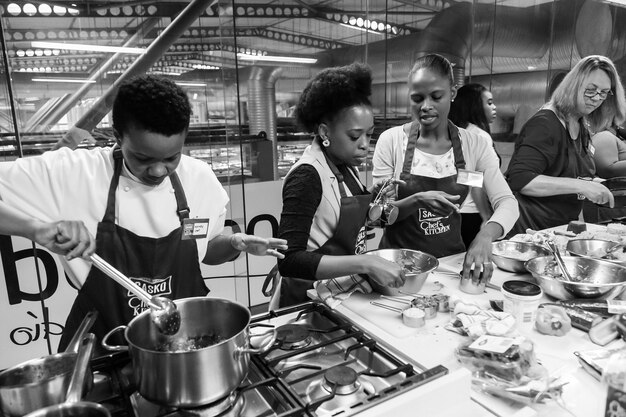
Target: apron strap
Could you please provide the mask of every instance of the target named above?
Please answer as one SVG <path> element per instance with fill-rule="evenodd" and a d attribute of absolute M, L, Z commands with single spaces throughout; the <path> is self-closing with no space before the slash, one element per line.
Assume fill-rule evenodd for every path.
<path fill-rule="evenodd" d="M 174 189 L 177 203 L 177 212 L 181 225 L 185 219 L 189 218 L 190 211 L 182 185 L 176 172 L 175 172 L 170 175 L 170 180 Z"/>
<path fill-rule="evenodd" d="M 340 197 L 343 198 L 347 197 L 345 190 L 344 186 L 345 187 L 343 174 L 339 172 L 338 168 L 336 166 L 328 157 L 325 151 L 321 152 L 323 153 L 327 163 L 329 166 L 333 174 L 337 178 L 338 182 L 338 186 L 340 194 Z"/>
<path fill-rule="evenodd" d="M 452 143 L 453 152 L 455 161 L 455 167 L 457 170 L 465 168 L 465 162 L 462 150 L 461 141 L 459 135 L 459 131 L 457 127 L 450 121 L 448 121 L 448 127 L 449 137 Z"/>
<path fill-rule="evenodd" d="M 402 172 L 407 174 L 411 174 L 411 168 L 413 160 L 414 152 L 419 136 L 419 122 L 412 122 L 406 148 Z M 458 129 L 452 122 L 448 121 L 448 134 L 451 141 L 455 163 L 455 167 L 457 170 L 466 168 Z"/>
<path fill-rule="evenodd" d="M 121 149 L 116 145 L 113 150 L 114 170 L 109 189 L 108 194 L 106 207 L 105 214 L 102 220 L 103 223 L 115 223 L 115 194 L 119 184 L 119 179 L 122 167 L 123 161 L 123 157 Z"/>

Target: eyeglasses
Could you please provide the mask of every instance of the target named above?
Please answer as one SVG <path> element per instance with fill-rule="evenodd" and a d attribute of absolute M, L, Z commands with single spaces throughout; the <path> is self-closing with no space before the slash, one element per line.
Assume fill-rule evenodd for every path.
<path fill-rule="evenodd" d="M 611 90 L 603 90 L 589 89 L 585 89 L 584 92 L 584 96 L 592 99 L 596 97 L 597 94 L 601 100 L 605 100 L 608 96 L 613 94 Z"/>

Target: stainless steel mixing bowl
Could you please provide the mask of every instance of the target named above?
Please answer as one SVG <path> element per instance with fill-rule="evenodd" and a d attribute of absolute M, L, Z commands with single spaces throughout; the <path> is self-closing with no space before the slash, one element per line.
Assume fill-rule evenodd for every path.
<path fill-rule="evenodd" d="M 370 255 L 378 256 L 401 265 L 404 267 L 406 280 L 403 286 L 398 288 L 384 287 L 379 285 L 371 280 L 369 280 L 374 290 L 385 295 L 399 295 L 403 292 L 414 293 L 418 293 L 421 289 L 429 274 L 438 267 L 439 262 L 434 256 L 424 252 L 407 249 L 381 249 L 365 252 Z"/>
<path fill-rule="evenodd" d="M 606 256 L 611 250 L 615 250 L 615 256 L 619 253 L 623 253 L 622 247 L 619 243 L 611 241 L 598 239 L 572 239 L 567 243 L 566 248 L 567 252 L 572 255 L 596 259 L 600 259 L 619 264 L 626 265 L 626 260 L 612 259 L 610 257 L 611 255 Z"/>
<path fill-rule="evenodd" d="M 551 253 L 548 249 L 540 245 L 530 242 L 507 241 L 505 240 L 492 243 L 492 257 L 493 261 L 500 269 L 511 272 L 525 273 L 526 269 L 524 265 L 526 261 L 539 256 L 546 256 Z"/>
<path fill-rule="evenodd" d="M 567 282 L 562 276 L 553 256 L 542 256 L 530 260 L 525 263 L 525 267 L 529 271 L 546 294 L 560 300 L 565 300 L 577 298 L 596 299 L 612 299 L 620 295 L 626 288 L 626 266 L 613 263 L 602 260 L 573 256 L 562 256 L 564 263 L 574 282 Z"/>

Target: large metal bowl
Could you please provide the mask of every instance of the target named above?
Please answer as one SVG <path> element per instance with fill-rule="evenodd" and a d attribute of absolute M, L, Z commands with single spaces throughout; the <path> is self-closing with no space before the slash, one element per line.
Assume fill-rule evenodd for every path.
<path fill-rule="evenodd" d="M 401 292 L 418 293 L 421 289 L 429 274 L 438 267 L 439 262 L 434 256 L 424 252 L 407 249 L 380 249 L 366 252 L 367 255 L 371 255 L 378 256 L 403 266 L 406 280 L 403 286 L 398 288 L 384 287 L 371 280 L 370 281 L 374 290 L 385 295 L 401 295 Z"/>
<path fill-rule="evenodd" d="M 618 246 L 622 246 L 619 243 L 607 240 L 593 239 L 572 239 L 567 243 L 566 248 L 567 252 L 571 255 L 595 259 L 601 259 L 606 261 L 623 265 L 626 265 L 626 261 L 617 259 L 610 259 L 606 254 Z"/>
<path fill-rule="evenodd" d="M 577 298 L 596 299 L 612 299 L 620 295 L 626 288 L 626 266 L 620 265 L 602 260 L 573 256 L 562 256 L 564 263 L 574 282 L 568 282 L 562 276 L 553 256 L 545 256 L 532 259 L 525 263 L 525 267 L 529 271 L 546 294 L 560 300 L 565 300 Z"/>
<path fill-rule="evenodd" d="M 525 273 L 526 269 L 524 265 L 526 261 L 539 256 L 548 256 L 551 252 L 542 246 L 531 242 L 503 241 L 499 241 L 492 244 L 492 258 L 495 264 L 501 269 L 507 271 L 519 273 Z"/>

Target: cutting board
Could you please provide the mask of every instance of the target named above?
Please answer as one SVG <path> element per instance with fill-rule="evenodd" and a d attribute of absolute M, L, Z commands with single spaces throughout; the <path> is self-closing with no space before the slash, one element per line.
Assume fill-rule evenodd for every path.
<path fill-rule="evenodd" d="M 356 314 L 362 317 L 394 337 L 403 338 L 419 334 L 419 329 L 409 327 L 403 324 L 400 313 L 384 309 L 370 304 L 371 301 L 379 302 L 390 305 L 401 305 L 390 301 L 381 299 L 378 293 L 365 294 L 356 292 L 352 294 L 349 298 L 343 301 L 341 305 Z"/>
<path fill-rule="evenodd" d="M 426 327 L 412 328 L 403 324 L 400 313 L 388 310 L 369 304 L 373 301 L 394 306 L 401 305 L 392 301 L 381 298 L 380 294 L 375 293 L 367 294 L 356 292 L 347 299 L 343 301 L 341 305 L 372 323 L 383 331 L 397 338 L 404 338 L 421 334 L 435 326 L 444 326 L 450 319 L 449 313 L 439 312 L 435 318 L 426 321 Z M 458 290 L 458 273 L 462 268 L 464 254 L 459 254 L 440 259 L 439 267 L 429 275 L 419 294 L 432 295 L 439 293 L 464 298 L 463 294 Z M 482 296 L 471 296 L 472 301 L 484 301 L 484 307 L 488 307 L 489 294 Z M 453 272 L 451 274 L 445 272 Z"/>

